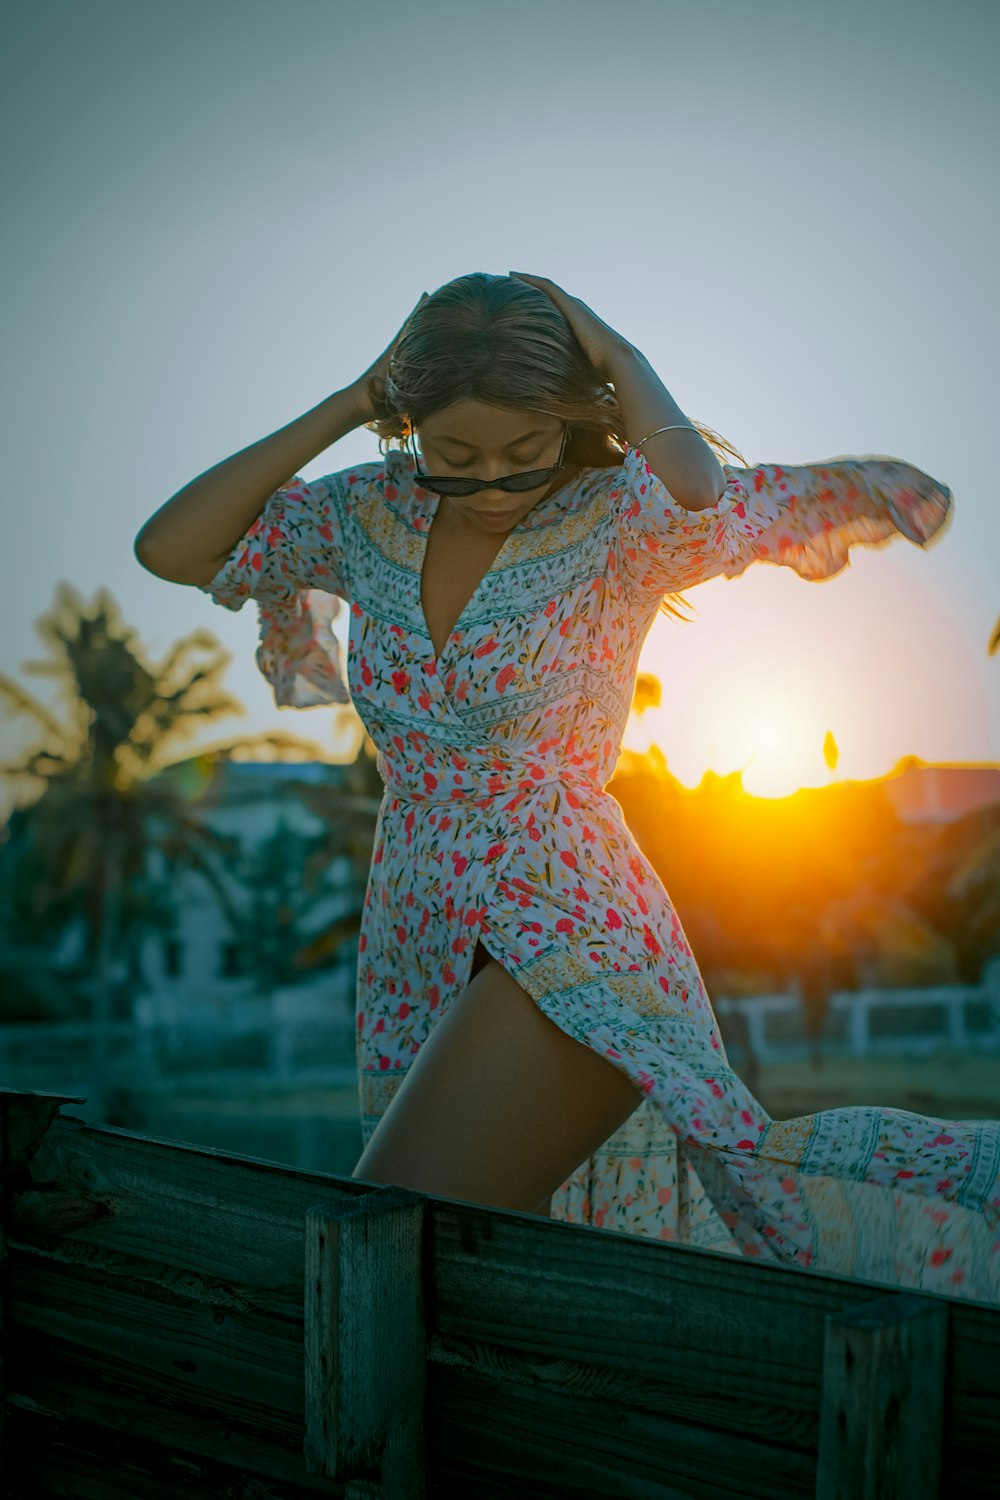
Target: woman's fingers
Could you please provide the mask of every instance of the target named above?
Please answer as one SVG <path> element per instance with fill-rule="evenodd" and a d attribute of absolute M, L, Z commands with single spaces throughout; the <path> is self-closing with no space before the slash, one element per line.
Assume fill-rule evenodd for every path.
<path fill-rule="evenodd" d="M 609 378 L 612 365 L 622 349 L 630 348 L 624 337 L 606 323 L 581 299 L 573 296 L 548 278 L 517 272 L 508 272 L 512 278 L 521 280 L 541 290 L 563 314 L 577 338 L 589 362 L 605 379 Z"/>

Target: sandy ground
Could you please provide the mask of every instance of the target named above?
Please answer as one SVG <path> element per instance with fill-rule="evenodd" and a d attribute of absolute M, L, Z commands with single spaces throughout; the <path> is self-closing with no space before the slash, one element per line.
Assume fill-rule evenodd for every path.
<path fill-rule="evenodd" d="M 785 1119 L 831 1107 L 873 1104 L 895 1107 L 946 1120 L 1000 1119 L 1000 1052 L 980 1053 L 943 1050 L 928 1058 L 824 1058 L 818 1070 L 809 1061 L 761 1067 L 753 1091 L 772 1116 Z"/>

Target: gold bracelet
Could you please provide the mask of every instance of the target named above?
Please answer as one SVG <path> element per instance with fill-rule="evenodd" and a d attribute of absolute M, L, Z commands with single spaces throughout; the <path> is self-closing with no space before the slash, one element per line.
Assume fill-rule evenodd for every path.
<path fill-rule="evenodd" d="M 696 429 L 689 424 L 675 424 L 672 426 L 666 426 L 656 430 L 645 437 L 634 445 L 637 450 L 641 450 L 642 444 L 649 440 L 651 437 L 668 430 L 687 430 L 696 431 Z"/>

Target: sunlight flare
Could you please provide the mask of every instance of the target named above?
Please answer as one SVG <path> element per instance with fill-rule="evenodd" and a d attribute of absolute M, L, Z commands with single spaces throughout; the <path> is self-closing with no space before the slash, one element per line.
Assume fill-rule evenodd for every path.
<path fill-rule="evenodd" d="M 785 797 L 802 787 L 825 786 L 838 779 L 839 737 L 829 725 L 829 705 L 821 701 L 819 689 L 802 692 L 801 683 L 780 685 L 747 680 L 740 684 L 727 683 L 727 692 L 711 699 L 697 725 L 697 738 L 705 745 L 697 766 L 676 764 L 668 752 L 672 772 L 688 785 L 696 785 L 707 769 L 724 776 L 739 770 L 746 792 L 760 797 Z M 665 733 L 670 714 L 658 705 L 644 710 L 637 704 L 627 728 L 626 747 L 643 754 L 655 743 L 670 743 Z"/>
<path fill-rule="evenodd" d="M 823 758 L 823 732 L 806 712 L 793 702 L 774 695 L 771 700 L 744 712 L 733 725 L 733 757 L 747 791 L 757 796 L 778 797 L 789 795 L 804 785 L 820 784 L 832 779 Z"/>

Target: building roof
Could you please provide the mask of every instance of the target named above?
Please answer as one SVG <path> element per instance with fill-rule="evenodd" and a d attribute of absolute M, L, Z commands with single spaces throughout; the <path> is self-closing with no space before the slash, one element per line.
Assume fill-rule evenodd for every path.
<path fill-rule="evenodd" d="M 941 822 L 950 821 L 986 807 L 1000 805 L 1000 766 L 987 763 L 926 764 L 915 757 L 907 757 L 885 781 L 886 791 L 900 819 L 905 822 Z"/>

